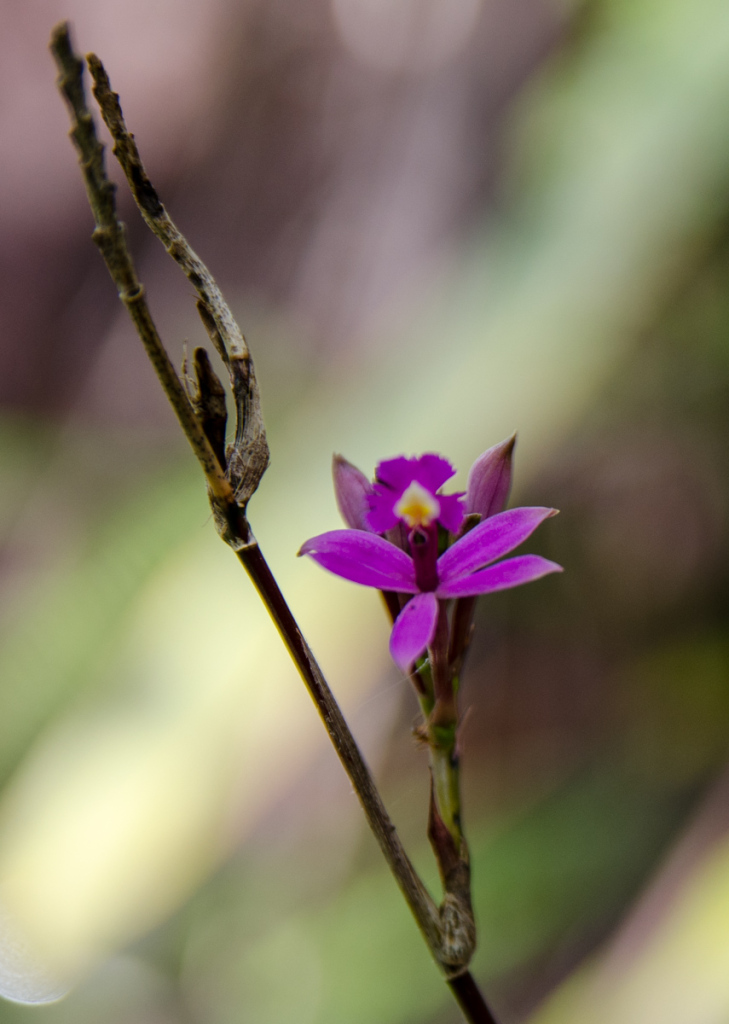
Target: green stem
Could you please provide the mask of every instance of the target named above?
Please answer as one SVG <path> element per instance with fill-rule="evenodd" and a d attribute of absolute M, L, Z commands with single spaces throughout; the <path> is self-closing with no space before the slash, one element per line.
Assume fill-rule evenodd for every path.
<path fill-rule="evenodd" d="M 456 696 L 458 683 L 449 661 L 449 637 L 450 633 L 445 602 L 440 602 L 438 622 L 430 651 L 435 702 L 428 718 L 428 737 L 430 748 L 430 761 L 433 784 L 433 794 L 437 811 L 458 849 L 465 843 L 461 828 L 460 797 L 458 759 L 456 750 L 458 715 Z"/>
<path fill-rule="evenodd" d="M 433 784 L 434 799 L 441 819 L 453 838 L 458 849 L 465 841 L 461 826 L 461 810 L 459 764 L 455 747 L 456 743 L 456 724 L 448 728 L 436 727 L 430 729 L 430 762 Z"/>

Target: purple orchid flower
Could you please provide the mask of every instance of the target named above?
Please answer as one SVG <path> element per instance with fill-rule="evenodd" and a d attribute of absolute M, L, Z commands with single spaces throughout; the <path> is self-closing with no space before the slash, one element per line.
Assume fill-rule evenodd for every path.
<path fill-rule="evenodd" d="M 441 606 L 450 599 L 470 597 L 514 587 L 562 570 L 558 564 L 536 555 L 522 555 L 497 562 L 528 538 L 543 520 L 556 514 L 555 508 L 527 507 L 489 514 L 497 502 L 503 506 L 507 496 L 513 438 L 481 455 L 471 472 L 466 500 L 469 513 L 488 517 L 457 539 L 439 556 L 439 527 L 453 538 L 465 524 L 464 495 L 441 495 L 440 488 L 456 471 L 443 457 L 431 453 L 415 458 L 398 457 L 379 463 L 374 486 L 342 457 L 335 457 L 334 477 L 338 503 L 351 529 L 331 531 L 308 540 L 300 550 L 328 570 L 351 581 L 380 590 L 412 595 L 395 620 L 390 639 L 390 653 L 405 673 L 433 642 Z M 399 529 L 408 538 L 402 547 L 381 535 Z"/>

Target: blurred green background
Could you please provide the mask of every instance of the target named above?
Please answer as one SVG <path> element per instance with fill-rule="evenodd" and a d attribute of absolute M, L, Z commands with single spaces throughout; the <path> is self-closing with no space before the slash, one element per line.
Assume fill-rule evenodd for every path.
<path fill-rule="evenodd" d="M 2 0 L 0 437 L 0 991 L 26 1002 L 74 986 L 64 1001 L 37 1007 L 0 1000 L 0 1024 L 417 1024 L 448 1024 L 460 1019 L 387 872 L 309 700 L 237 562 L 215 536 L 201 480 L 90 240 L 91 222 L 45 44 L 55 20 L 71 17 L 78 47 L 102 55 L 163 201 L 218 278 L 249 339 L 261 382 L 273 462 L 250 508 L 252 525 L 346 712 L 419 869 L 437 885 L 425 834 L 428 772 L 411 734 L 417 705 L 387 656 L 387 622 L 376 597 L 294 558 L 301 541 L 338 524 L 328 467 L 337 450 L 369 472 L 382 457 L 433 450 L 452 458 L 464 476 L 478 453 L 518 429 L 514 502 L 562 508 L 530 547 L 564 564 L 565 575 L 482 600 L 463 692 L 464 783 L 480 941 L 473 970 L 505 1024 L 725 1024 L 729 1019 L 729 677 L 727 518 L 729 427 L 729 8 L 718 0 L 243 0 L 135 0 L 119 10 L 106 0 Z M 154 315 L 178 364 L 184 341 L 203 342 L 188 284 L 142 227 L 122 187 L 119 200 Z"/>

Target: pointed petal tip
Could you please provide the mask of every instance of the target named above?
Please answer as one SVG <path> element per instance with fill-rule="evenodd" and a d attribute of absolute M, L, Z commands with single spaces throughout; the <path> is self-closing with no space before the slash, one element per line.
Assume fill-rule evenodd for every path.
<path fill-rule="evenodd" d="M 513 453 L 517 439 L 517 430 L 493 446 L 481 455 L 489 453 L 503 457 L 509 458 Z"/>
<path fill-rule="evenodd" d="M 311 538 L 302 544 L 296 554 L 296 557 L 301 557 L 309 553 L 313 548 L 315 544 L 316 538 Z"/>

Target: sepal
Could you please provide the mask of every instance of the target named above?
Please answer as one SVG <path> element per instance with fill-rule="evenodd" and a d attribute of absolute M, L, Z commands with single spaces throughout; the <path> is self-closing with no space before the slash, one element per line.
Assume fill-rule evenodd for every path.
<path fill-rule="evenodd" d="M 469 473 L 465 503 L 467 514 L 479 514 L 483 520 L 504 510 L 507 503 L 511 487 L 513 449 L 516 441 L 516 433 L 509 438 L 487 450 L 475 461 Z"/>
<path fill-rule="evenodd" d="M 365 475 L 355 466 L 338 453 L 333 456 L 332 470 L 336 502 L 343 519 L 350 528 L 358 530 L 371 530 L 366 520 L 370 508 L 369 499 L 373 491 L 372 485 Z"/>

